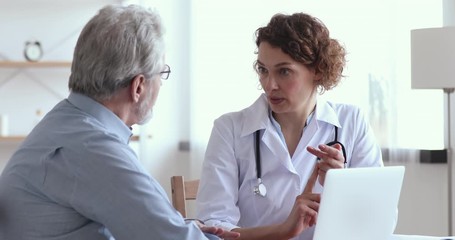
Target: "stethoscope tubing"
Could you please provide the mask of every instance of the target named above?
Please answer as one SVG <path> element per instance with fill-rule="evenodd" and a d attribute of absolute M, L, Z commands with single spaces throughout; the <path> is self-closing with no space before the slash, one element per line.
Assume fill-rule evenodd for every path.
<path fill-rule="evenodd" d="M 257 186 L 254 187 L 254 193 L 259 195 L 263 197 L 265 197 L 266 193 L 266 189 L 264 184 L 262 182 L 262 171 L 261 164 L 260 143 L 260 129 L 255 132 L 255 153 L 256 171 L 257 179 L 258 181 Z M 344 145 L 340 142 L 338 140 L 338 127 L 334 125 L 335 135 L 334 140 L 325 145 L 332 146 L 337 143 L 341 145 L 342 151 L 344 158 L 344 166 L 346 167 L 347 162 L 346 151 Z M 321 160 L 318 157 L 317 160 Z"/>

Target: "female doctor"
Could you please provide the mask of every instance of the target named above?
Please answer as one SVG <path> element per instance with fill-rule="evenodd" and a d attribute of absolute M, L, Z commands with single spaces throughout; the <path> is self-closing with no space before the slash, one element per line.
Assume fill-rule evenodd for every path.
<path fill-rule="evenodd" d="M 377 144 L 368 123 L 359 108 L 351 105 L 328 102 L 318 99 L 317 95 L 333 88 L 339 83 L 345 63 L 345 50 L 337 40 L 330 38 L 328 30 L 320 20 L 304 13 L 298 13 L 290 15 L 276 14 L 267 25 L 256 30 L 257 59 L 255 66 L 264 93 L 249 107 L 238 112 L 228 113 L 215 120 L 204 161 L 197 200 L 198 217 L 208 225 L 220 227 L 241 233 L 240 239 L 291 239 L 308 240 L 312 239 L 322 189 L 326 171 L 333 168 L 377 166 L 383 166 L 380 149 Z"/>

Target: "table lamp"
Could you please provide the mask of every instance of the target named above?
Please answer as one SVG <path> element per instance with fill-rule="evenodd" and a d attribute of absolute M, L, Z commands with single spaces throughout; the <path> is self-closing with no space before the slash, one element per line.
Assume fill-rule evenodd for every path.
<path fill-rule="evenodd" d="M 448 221 L 449 231 L 449 235 L 455 235 L 455 171 L 455 156 L 454 151 L 455 147 L 455 103 L 455 99 L 451 99 L 455 88 L 455 24 L 451 26 L 446 26 L 439 28 L 431 28 L 411 30 L 411 87 L 414 89 L 442 89 L 445 95 L 444 98 L 444 135 L 445 139 L 444 143 L 447 151 L 448 175 L 449 217 Z"/>

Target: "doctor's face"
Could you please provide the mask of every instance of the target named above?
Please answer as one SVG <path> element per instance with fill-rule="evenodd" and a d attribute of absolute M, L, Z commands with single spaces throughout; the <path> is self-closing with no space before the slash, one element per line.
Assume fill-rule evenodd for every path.
<path fill-rule="evenodd" d="M 298 113 L 304 109 L 306 104 L 316 97 L 317 90 L 316 85 L 316 75 L 314 70 L 307 67 L 301 63 L 294 60 L 287 54 L 282 51 L 281 48 L 272 46 L 267 42 L 263 42 L 259 44 L 258 52 L 258 56 L 256 69 L 259 76 L 260 83 L 267 96 L 268 102 L 273 112 L 278 113 L 285 113 L 296 112 Z"/>

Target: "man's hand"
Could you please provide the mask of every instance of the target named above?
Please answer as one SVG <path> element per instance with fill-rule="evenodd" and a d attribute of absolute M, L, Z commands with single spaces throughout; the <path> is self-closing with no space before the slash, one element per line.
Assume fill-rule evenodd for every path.
<path fill-rule="evenodd" d="M 231 231 L 227 231 L 219 227 L 207 226 L 202 223 L 198 221 L 195 221 L 195 222 L 204 233 L 209 233 L 217 236 L 222 239 L 228 240 L 232 240 L 236 239 L 240 237 L 240 233 Z"/>

